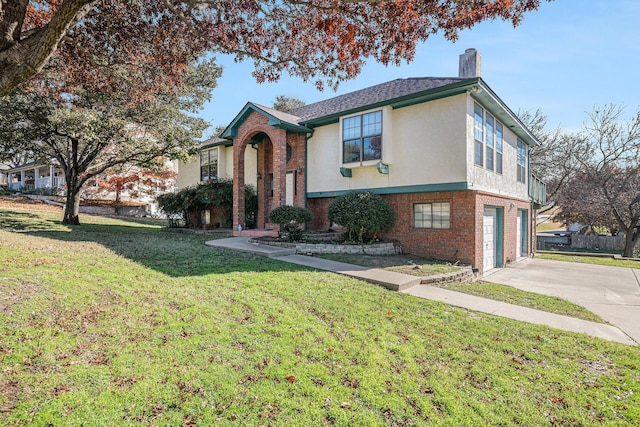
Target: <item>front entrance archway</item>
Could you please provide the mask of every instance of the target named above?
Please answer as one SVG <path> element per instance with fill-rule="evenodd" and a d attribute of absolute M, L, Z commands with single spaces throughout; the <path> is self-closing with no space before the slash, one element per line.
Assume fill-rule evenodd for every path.
<path fill-rule="evenodd" d="M 232 122 L 221 137 L 233 140 L 233 160 L 234 198 L 233 219 L 234 233 L 239 234 L 246 226 L 244 185 L 251 182 L 248 178 L 255 174 L 258 197 L 258 209 L 255 222 L 256 228 L 277 230 L 277 225 L 268 223 L 268 215 L 271 210 L 287 203 L 301 207 L 305 206 L 305 153 L 306 135 L 310 133 L 309 129 L 291 120 L 296 117 L 249 103 Z M 248 160 L 252 156 L 247 156 L 245 152 L 255 149 L 255 166 Z"/>

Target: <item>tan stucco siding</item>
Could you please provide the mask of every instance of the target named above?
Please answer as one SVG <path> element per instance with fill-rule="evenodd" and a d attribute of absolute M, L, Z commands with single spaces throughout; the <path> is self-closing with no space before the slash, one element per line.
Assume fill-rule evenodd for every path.
<path fill-rule="evenodd" d="M 466 178 L 466 142 L 465 116 L 467 112 L 466 95 L 453 97 L 394 110 L 389 107 L 382 108 L 383 113 L 382 162 L 389 165 L 389 174 L 380 174 L 375 165 L 376 161 L 366 162 L 362 165 L 342 164 L 342 146 L 341 123 L 334 124 L 317 128 L 308 144 L 308 192 L 328 192 L 361 189 L 423 185 L 464 182 Z M 350 167 L 352 172 L 352 178 L 343 177 L 340 173 L 341 166 Z"/>
<path fill-rule="evenodd" d="M 517 181 L 517 137 L 507 126 L 503 124 L 503 170 L 502 174 L 486 169 L 486 146 L 483 155 L 484 164 L 482 167 L 475 165 L 474 156 L 474 106 L 476 101 L 468 95 L 467 112 L 467 136 L 469 141 L 467 154 L 468 182 L 470 189 L 490 192 L 496 194 L 528 200 L 528 190 L 527 183 L 521 183 Z"/>
<path fill-rule="evenodd" d="M 177 188 L 180 189 L 191 186 L 194 186 L 200 183 L 200 158 L 198 154 L 190 158 L 188 162 L 179 161 L 177 183 Z M 233 147 L 218 146 L 218 178 L 233 179 Z M 257 156 L 256 151 L 248 147 L 245 153 L 245 165 L 247 173 L 245 176 L 245 182 L 255 186 L 257 183 L 257 177 L 255 171 L 257 171 Z"/>
<path fill-rule="evenodd" d="M 178 175 L 176 179 L 176 189 L 182 189 L 188 187 L 193 186 L 198 184 L 200 180 L 200 162 L 199 155 L 195 155 L 190 158 L 186 162 L 182 160 L 178 161 Z"/>

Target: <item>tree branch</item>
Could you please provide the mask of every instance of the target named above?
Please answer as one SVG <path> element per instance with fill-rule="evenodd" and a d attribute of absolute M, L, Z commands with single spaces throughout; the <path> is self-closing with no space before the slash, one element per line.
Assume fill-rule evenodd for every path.
<path fill-rule="evenodd" d="M 43 68 L 57 48 L 62 38 L 70 28 L 75 25 L 99 0 L 64 0 L 54 14 L 49 23 L 24 39 L 20 39 L 10 46 L 0 50 L 0 68 L 4 69 L 0 77 L 0 96 L 7 95 L 20 84 L 36 75 Z M 20 0 L 20 4 L 25 2 Z"/>

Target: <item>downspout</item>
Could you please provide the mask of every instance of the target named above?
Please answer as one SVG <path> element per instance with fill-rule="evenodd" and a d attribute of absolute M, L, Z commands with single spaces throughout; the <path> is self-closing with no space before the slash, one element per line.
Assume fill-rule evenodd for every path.
<path fill-rule="evenodd" d="M 304 156 L 304 208 L 307 209 L 308 207 L 307 197 L 308 193 L 307 182 L 308 184 L 308 142 L 310 137 L 310 133 L 305 133 Z"/>

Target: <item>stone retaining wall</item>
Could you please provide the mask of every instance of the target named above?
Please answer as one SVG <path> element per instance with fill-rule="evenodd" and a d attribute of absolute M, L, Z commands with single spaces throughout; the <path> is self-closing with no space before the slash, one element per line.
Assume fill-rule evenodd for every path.
<path fill-rule="evenodd" d="M 433 275 L 424 277 L 421 281 L 421 284 L 426 285 L 430 284 L 447 283 L 457 282 L 464 283 L 469 283 L 475 281 L 476 277 L 471 267 L 464 266 L 458 271 Z"/>
<path fill-rule="evenodd" d="M 298 243 L 274 241 L 252 239 L 251 242 L 257 244 L 296 249 L 296 253 L 302 254 L 313 253 L 319 254 L 324 253 L 353 254 L 384 255 L 389 255 L 401 253 L 401 245 L 391 242 L 378 243 L 363 245 L 332 244 L 314 243 Z"/>

